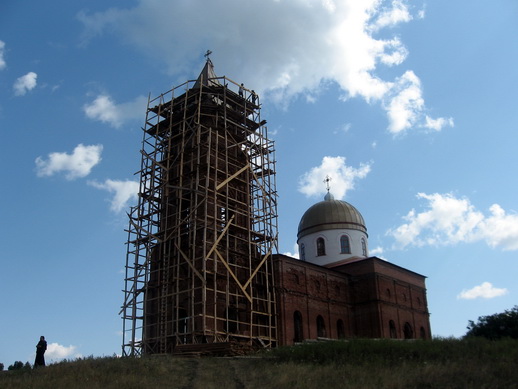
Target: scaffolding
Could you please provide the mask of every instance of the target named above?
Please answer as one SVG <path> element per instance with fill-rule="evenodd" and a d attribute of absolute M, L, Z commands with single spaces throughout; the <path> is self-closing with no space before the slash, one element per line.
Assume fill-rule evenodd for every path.
<path fill-rule="evenodd" d="M 259 96 L 228 78 L 215 76 L 212 62 L 208 58 L 199 78 L 182 84 L 148 102 L 141 152 L 139 202 L 129 213 L 124 300 L 122 307 L 123 329 L 122 355 L 127 356 L 174 353 L 184 345 L 235 342 L 255 347 L 270 347 L 276 344 L 276 314 L 272 254 L 277 251 L 277 217 L 274 143 L 267 138 L 266 121 L 260 119 Z"/>

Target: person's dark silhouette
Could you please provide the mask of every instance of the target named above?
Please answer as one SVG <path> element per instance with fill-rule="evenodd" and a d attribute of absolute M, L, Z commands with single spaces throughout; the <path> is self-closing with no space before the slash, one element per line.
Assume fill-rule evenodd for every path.
<path fill-rule="evenodd" d="M 44 354 L 47 348 L 47 343 L 44 336 L 40 336 L 40 340 L 36 346 L 36 356 L 34 366 L 34 368 L 41 367 L 45 366 L 45 363 Z"/>

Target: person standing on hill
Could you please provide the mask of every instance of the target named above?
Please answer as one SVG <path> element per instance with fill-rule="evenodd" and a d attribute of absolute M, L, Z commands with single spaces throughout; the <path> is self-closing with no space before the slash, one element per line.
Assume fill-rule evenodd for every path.
<path fill-rule="evenodd" d="M 45 363 L 44 354 L 47 348 L 47 343 L 44 336 L 40 336 L 40 340 L 36 346 L 36 356 L 34 366 L 34 368 L 40 367 L 44 367 Z"/>

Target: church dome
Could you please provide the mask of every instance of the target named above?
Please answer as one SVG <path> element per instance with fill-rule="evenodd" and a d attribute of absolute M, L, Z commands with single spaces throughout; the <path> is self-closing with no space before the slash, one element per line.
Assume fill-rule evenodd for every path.
<path fill-rule="evenodd" d="M 363 217 L 355 207 L 345 201 L 339 200 L 335 200 L 329 192 L 325 197 L 324 201 L 315 204 L 308 209 L 302 217 L 299 224 L 297 237 L 299 239 L 309 234 L 319 231 L 341 229 L 357 230 L 367 234 L 367 231 Z"/>

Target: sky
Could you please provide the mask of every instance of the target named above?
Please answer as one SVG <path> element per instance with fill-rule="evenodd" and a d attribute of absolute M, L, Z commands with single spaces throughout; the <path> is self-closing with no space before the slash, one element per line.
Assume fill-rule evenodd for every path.
<path fill-rule="evenodd" d="M 7 366 L 17 360 L 33 362 L 40 334 L 48 340 L 47 362 L 91 356 L 110 356 L 121 353 L 123 285 L 129 208 L 136 203 L 141 143 L 147 100 L 198 76 L 205 62 L 204 53 L 209 49 L 217 76 L 225 76 L 261 94 L 261 118 L 267 120 L 269 137 L 275 141 L 278 198 L 279 252 L 297 256 L 296 235 L 301 215 L 327 193 L 324 179 L 328 174 L 333 195 L 354 205 L 362 213 L 368 228 L 370 254 L 426 276 L 432 334 L 443 337 L 464 335 L 469 320 L 510 309 L 518 303 L 518 182 L 514 176 L 518 163 L 518 23 L 518 4 L 515 0 L 471 1 L 433 0 L 242 0 L 133 0 L 55 0 L 50 3 L 33 0 L 5 1 L 0 4 L 0 129 L 1 141 L 0 241 L 2 245 L 0 279 L 0 362 Z"/>

